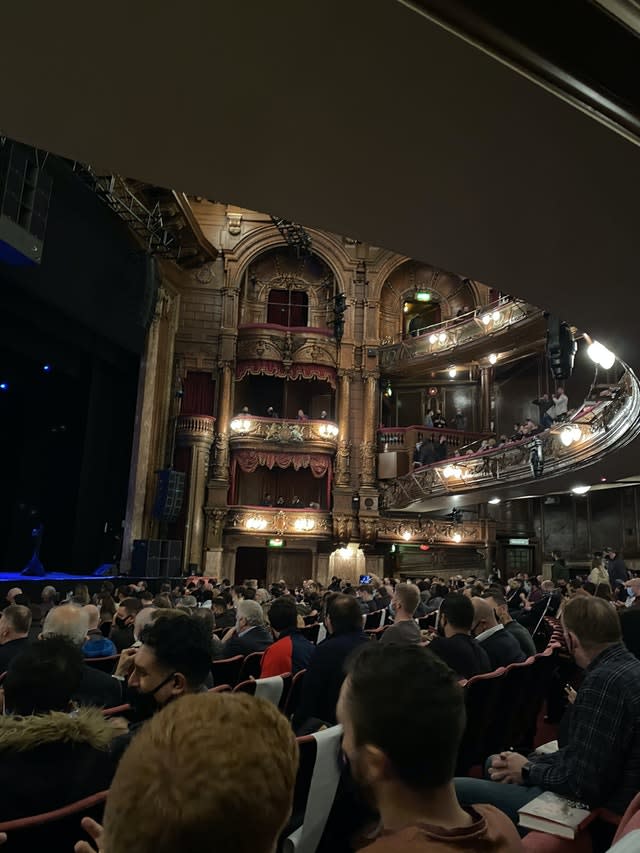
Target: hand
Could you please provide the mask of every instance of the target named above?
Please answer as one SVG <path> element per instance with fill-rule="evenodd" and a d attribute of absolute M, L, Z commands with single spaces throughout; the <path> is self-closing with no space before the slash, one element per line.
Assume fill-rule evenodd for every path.
<path fill-rule="evenodd" d="M 134 666 L 134 659 L 138 649 L 136 648 L 129 648 L 122 651 L 114 674 L 121 677 L 126 678 L 131 674 Z"/>
<path fill-rule="evenodd" d="M 129 724 L 125 717 L 110 717 L 107 721 L 111 727 L 115 729 L 119 733 L 123 733 L 129 731 Z"/>
<path fill-rule="evenodd" d="M 522 767 L 529 762 L 526 757 L 514 752 L 503 752 L 494 757 L 491 768 L 489 770 L 489 775 L 492 781 L 500 782 L 506 784 L 522 784 Z"/>
<path fill-rule="evenodd" d="M 102 825 L 90 818 L 86 817 L 81 820 L 81 826 L 91 837 L 96 844 L 95 848 L 85 841 L 80 841 L 75 844 L 74 849 L 75 853 L 105 853 L 103 844 L 104 838 L 104 831 Z"/>
<path fill-rule="evenodd" d="M 567 684 L 564 689 L 567 699 L 570 704 L 574 704 L 576 699 L 577 693 L 574 688 Z"/>
<path fill-rule="evenodd" d="M 222 642 L 225 643 L 235 635 L 236 631 L 235 627 L 231 627 L 225 634 L 222 639 Z"/>

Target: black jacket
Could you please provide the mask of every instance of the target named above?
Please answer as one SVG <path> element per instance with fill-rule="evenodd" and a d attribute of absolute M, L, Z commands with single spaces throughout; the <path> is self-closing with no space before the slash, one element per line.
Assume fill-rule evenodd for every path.
<path fill-rule="evenodd" d="M 515 636 L 502 628 L 479 643 L 488 655 L 492 670 L 512 664 L 522 662 L 526 659 Z"/>
<path fill-rule="evenodd" d="M 0 645 L 0 673 L 3 673 L 7 671 L 12 660 L 29 645 L 30 641 L 28 637 L 12 640 Z"/>
<path fill-rule="evenodd" d="M 118 652 L 120 652 L 132 646 L 135 640 L 132 626 L 121 628 L 114 623 L 110 634 L 110 638 L 115 645 Z"/>
<path fill-rule="evenodd" d="M 332 635 L 319 644 L 304 679 L 300 702 L 293 721 L 294 730 L 310 719 L 317 719 L 332 725 L 336 723 L 336 707 L 341 687 L 345 677 L 344 669 L 345 661 L 354 649 L 369 641 L 367 636 L 362 629 L 341 634 Z"/>
<path fill-rule="evenodd" d="M 248 655 L 255 652 L 262 652 L 273 643 L 273 638 L 270 632 L 263 626 L 255 626 L 241 637 L 234 635 L 224 644 L 222 650 L 223 658 L 229 658 L 238 655 Z"/>
<path fill-rule="evenodd" d="M 54 810 L 109 788 L 116 766 L 108 748 L 116 732 L 98 710 L 82 709 L 74 716 L 54 711 L 41 716 L 17 717 L 9 715 L 0 717 L 0 783 L 2 794 L 0 801 L 0 822 Z"/>
<path fill-rule="evenodd" d="M 84 663 L 80 687 L 73 697 L 80 706 L 92 706 L 110 708 L 122 704 L 122 682 L 110 675 Z"/>
<path fill-rule="evenodd" d="M 491 665 L 487 653 L 473 637 L 463 634 L 456 634 L 448 638 L 440 636 L 434 638 L 429 645 L 429 650 L 436 654 L 455 672 L 462 678 L 468 679 L 476 675 L 491 672 Z"/>

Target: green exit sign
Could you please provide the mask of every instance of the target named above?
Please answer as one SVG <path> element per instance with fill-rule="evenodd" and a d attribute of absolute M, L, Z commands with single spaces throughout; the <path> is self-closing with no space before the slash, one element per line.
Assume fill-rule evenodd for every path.
<path fill-rule="evenodd" d="M 284 547 L 285 543 L 284 539 L 278 538 L 273 538 L 267 540 L 268 547 L 275 548 L 280 548 Z"/>
<path fill-rule="evenodd" d="M 415 292 L 415 301 L 420 302 L 427 302 L 431 301 L 431 292 Z"/>

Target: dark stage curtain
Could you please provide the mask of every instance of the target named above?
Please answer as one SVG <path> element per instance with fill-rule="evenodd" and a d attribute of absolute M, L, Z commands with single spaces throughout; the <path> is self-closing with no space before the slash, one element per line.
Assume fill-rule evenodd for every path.
<path fill-rule="evenodd" d="M 183 387 L 183 397 L 181 410 L 181 414 L 204 415 L 212 416 L 214 408 L 214 395 L 215 383 L 210 373 L 204 372 L 194 372 L 188 371 Z"/>

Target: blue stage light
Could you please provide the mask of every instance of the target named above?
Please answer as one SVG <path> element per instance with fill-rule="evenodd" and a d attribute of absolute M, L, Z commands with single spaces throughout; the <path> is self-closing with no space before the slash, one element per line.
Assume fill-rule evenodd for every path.
<path fill-rule="evenodd" d="M 9 389 L 9 385 L 7 382 L 3 382 L 1 383 L 0 384 L 0 391 L 8 391 Z"/>
<path fill-rule="evenodd" d="M 43 371 L 45 372 L 49 372 L 52 370 L 52 366 L 49 364 L 44 364 L 43 367 Z"/>

